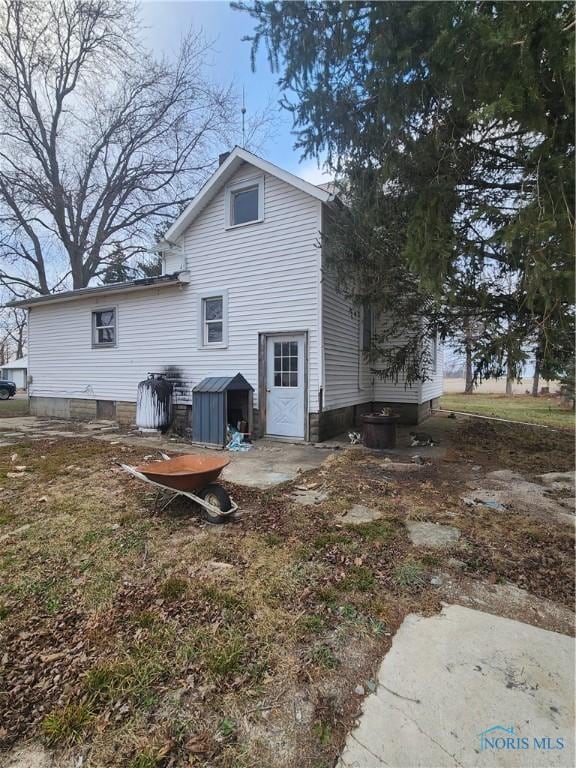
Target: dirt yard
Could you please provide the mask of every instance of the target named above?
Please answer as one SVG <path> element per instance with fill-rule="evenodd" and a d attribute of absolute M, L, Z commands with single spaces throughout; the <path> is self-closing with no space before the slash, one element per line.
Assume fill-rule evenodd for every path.
<path fill-rule="evenodd" d="M 472 605 L 564 633 L 571 632 L 574 579 L 574 528 L 561 517 L 574 508 L 562 479 L 538 478 L 539 474 L 573 470 L 572 435 L 518 427 L 436 418 L 425 427 L 442 442 L 439 449 L 408 449 L 393 458 L 355 448 L 331 452 L 321 467 L 266 491 L 228 485 L 242 513 L 225 526 L 207 526 L 183 503 L 156 517 L 151 516 L 152 498 L 146 486 L 122 473 L 114 461 L 137 463 L 147 452 L 145 448 L 80 439 L 31 440 L 0 448 L 0 746 L 9 765 L 153 768 L 328 768 L 334 764 L 364 696 L 375 688 L 374 674 L 404 616 L 413 611 L 429 616 L 440 610 L 442 601 Z M 482 495 L 503 469 L 538 485 L 553 512 L 542 514 L 517 496 L 498 507 L 484 505 Z M 424 458 L 423 465 L 410 461 L 416 452 Z M 29 745 L 28 759 L 17 757 Z"/>

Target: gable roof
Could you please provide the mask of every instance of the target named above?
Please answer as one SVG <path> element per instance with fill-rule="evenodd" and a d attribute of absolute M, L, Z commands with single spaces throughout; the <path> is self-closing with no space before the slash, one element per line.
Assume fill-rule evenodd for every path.
<path fill-rule="evenodd" d="M 183 212 L 167 231 L 164 237 L 164 241 L 172 244 L 194 220 L 205 206 L 232 177 L 244 162 L 248 163 L 264 172 L 277 178 L 322 202 L 328 202 L 333 199 L 333 195 L 329 192 L 312 184 L 289 172 L 240 147 L 235 146 L 226 159 L 208 180 Z"/>
<path fill-rule="evenodd" d="M 215 393 L 219 393 L 227 390 L 231 391 L 240 390 L 249 390 L 253 391 L 253 388 L 239 372 L 236 376 L 220 377 L 208 377 L 202 380 L 199 384 L 194 387 L 193 392 Z"/>

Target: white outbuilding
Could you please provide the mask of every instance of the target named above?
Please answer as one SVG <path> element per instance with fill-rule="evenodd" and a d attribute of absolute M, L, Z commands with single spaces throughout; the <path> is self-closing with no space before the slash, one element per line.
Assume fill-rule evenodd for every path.
<path fill-rule="evenodd" d="M 27 357 L 23 357 L 16 360 L 3 364 L 0 369 L 0 378 L 6 380 L 13 381 L 18 389 L 27 389 L 27 382 L 28 362 Z"/>

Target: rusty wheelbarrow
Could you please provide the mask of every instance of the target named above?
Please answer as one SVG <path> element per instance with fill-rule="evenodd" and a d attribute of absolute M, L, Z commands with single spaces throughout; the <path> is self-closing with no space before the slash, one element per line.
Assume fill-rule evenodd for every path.
<path fill-rule="evenodd" d="M 203 517 L 207 522 L 215 524 L 226 522 L 238 508 L 223 487 L 215 482 L 224 467 L 229 464 L 230 459 L 216 456 L 189 454 L 171 458 L 161 453 L 163 460 L 144 464 L 134 467 L 120 463 L 122 469 L 137 478 L 171 494 L 170 498 L 161 508 L 165 509 L 177 496 L 185 496 L 201 507 Z M 157 495 L 155 508 L 158 501 Z"/>

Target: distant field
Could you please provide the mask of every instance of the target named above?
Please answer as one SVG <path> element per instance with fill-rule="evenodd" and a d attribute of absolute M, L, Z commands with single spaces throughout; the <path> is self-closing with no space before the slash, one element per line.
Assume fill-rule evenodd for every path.
<path fill-rule="evenodd" d="M 27 415 L 29 411 L 28 398 L 25 396 L 16 396 L 18 397 L 7 400 L 0 400 L 0 418 L 6 417 Z"/>
<path fill-rule="evenodd" d="M 510 397 L 499 395 L 474 394 L 470 395 L 447 394 L 441 397 L 441 408 L 451 410 L 524 422 L 540 424 L 564 428 L 574 428 L 575 412 L 560 409 L 558 398 L 543 397 L 535 398 L 524 395 L 517 395 Z"/>
<path fill-rule="evenodd" d="M 504 377 L 499 379 L 491 379 L 484 381 L 475 389 L 475 393 L 480 394 L 487 394 L 492 393 L 501 394 L 505 394 L 506 382 Z M 465 387 L 465 378 L 444 378 L 443 385 L 444 394 L 459 394 L 464 393 Z M 518 395 L 524 395 L 527 391 L 531 393 L 533 380 L 531 377 L 523 379 L 520 383 L 513 382 L 513 394 Z M 540 387 L 549 387 L 551 393 L 559 390 L 559 386 L 558 382 L 540 380 Z"/>

